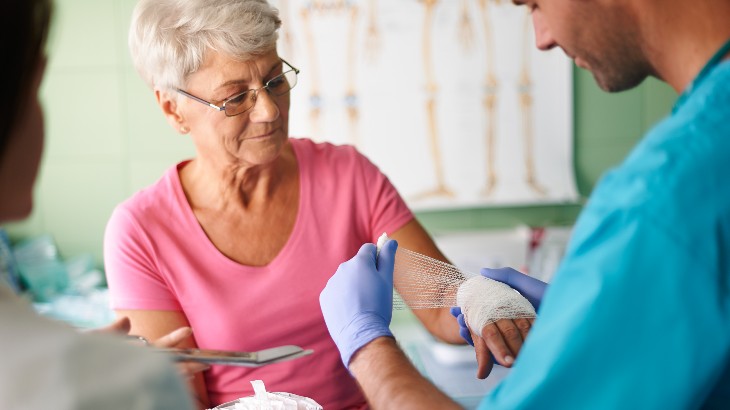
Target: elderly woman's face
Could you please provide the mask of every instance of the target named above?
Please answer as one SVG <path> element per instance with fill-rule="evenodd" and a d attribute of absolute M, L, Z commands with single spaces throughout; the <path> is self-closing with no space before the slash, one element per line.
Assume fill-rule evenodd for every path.
<path fill-rule="evenodd" d="M 260 89 L 254 106 L 241 114 L 228 118 L 224 112 L 217 111 L 181 95 L 178 99 L 178 107 L 184 126 L 189 129 L 199 154 L 215 160 L 223 158 L 229 162 L 245 166 L 269 163 L 278 157 L 288 138 L 288 115 L 290 100 L 289 93 L 277 96 Z M 275 50 L 245 62 L 235 60 L 226 55 L 212 52 L 207 55 L 202 67 L 189 77 L 185 91 L 219 106 L 227 99 L 248 90 L 262 88 L 268 81 L 282 73 L 282 62 Z"/>

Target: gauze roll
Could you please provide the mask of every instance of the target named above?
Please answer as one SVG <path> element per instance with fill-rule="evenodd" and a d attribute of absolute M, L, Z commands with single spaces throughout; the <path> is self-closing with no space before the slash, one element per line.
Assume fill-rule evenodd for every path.
<path fill-rule="evenodd" d="M 487 324 L 503 319 L 533 318 L 537 315 L 528 300 L 507 285 L 478 275 L 461 270 L 455 266 L 400 247 L 396 250 L 394 273 L 394 291 L 393 309 L 418 309 L 460 306 L 470 328 L 477 333 Z M 382 234 L 378 241 L 378 251 L 388 239 L 387 234 Z"/>

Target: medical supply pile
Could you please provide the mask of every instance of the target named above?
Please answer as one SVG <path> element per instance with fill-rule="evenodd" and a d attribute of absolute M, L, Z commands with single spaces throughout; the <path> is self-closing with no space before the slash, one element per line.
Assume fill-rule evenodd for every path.
<path fill-rule="evenodd" d="M 278 392 L 267 392 L 263 381 L 259 380 L 251 381 L 254 391 L 254 396 L 240 398 L 234 401 L 222 404 L 214 409 L 247 410 L 324 410 L 321 406 L 312 399 L 290 393 Z"/>
<path fill-rule="evenodd" d="M 403 248 L 399 247 L 395 255 L 394 282 L 395 288 L 393 306 L 393 310 L 438 308 L 460 306 L 471 329 L 479 332 L 487 324 L 503 319 L 532 318 L 536 317 L 536 312 L 528 300 L 509 286 L 482 276 L 460 270 L 455 266 Z M 379 250 L 389 238 L 384 233 L 379 239 L 377 245 Z"/>

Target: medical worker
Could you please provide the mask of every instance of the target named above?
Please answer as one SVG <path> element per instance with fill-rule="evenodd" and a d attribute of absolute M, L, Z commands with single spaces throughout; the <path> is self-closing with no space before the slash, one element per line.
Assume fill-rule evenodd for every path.
<path fill-rule="evenodd" d="M 730 404 L 730 60 L 730 0 L 514 0 L 530 9 L 539 49 L 559 47 L 582 68 L 590 70 L 601 88 L 612 93 L 636 87 L 649 75 L 668 82 L 680 95 L 670 115 L 649 132 L 620 166 L 604 175 L 578 220 L 567 253 L 543 299 L 539 297 L 542 288 L 514 271 L 483 271 L 487 276 L 500 277 L 539 303 L 538 318 L 509 375 L 481 401 L 481 409 L 657 409 L 728 408 Z M 374 245 L 365 244 L 354 258 L 341 265 L 319 297 L 330 333 L 373 408 L 452 408 L 458 406 L 417 373 L 389 333 L 393 264 L 396 242 L 387 242 L 376 261 Z"/>
<path fill-rule="evenodd" d="M 26 301 L 15 294 L 0 277 L 0 410 L 90 410 L 94 409 L 117 410 L 184 410 L 193 408 L 191 397 L 168 357 L 150 349 L 134 346 L 119 337 L 103 334 L 83 334 L 68 325 L 39 316 Z M 0 55 L 3 59 L 0 80 L 0 223 L 25 218 L 31 210 L 34 184 L 41 157 L 44 136 L 43 119 L 38 93 L 46 65 L 45 44 L 51 17 L 51 0 L 5 0 L 0 3 Z M 190 328 L 181 328 L 155 341 L 156 345 L 163 347 L 173 346 L 190 336 Z M 129 320 L 123 318 L 107 330 L 127 332 L 130 326 Z M 192 373 L 204 369 L 198 365 L 192 364 L 181 370 Z"/>

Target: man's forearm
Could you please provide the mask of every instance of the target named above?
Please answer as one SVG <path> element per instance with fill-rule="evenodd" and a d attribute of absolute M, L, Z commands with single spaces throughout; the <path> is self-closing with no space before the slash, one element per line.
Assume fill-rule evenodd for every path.
<path fill-rule="evenodd" d="M 413 366 L 403 352 L 397 345 L 394 339 L 381 336 L 362 348 L 353 356 L 349 367 L 363 390 L 371 406 L 376 409 L 387 408 L 410 409 L 459 409 L 460 407 L 421 375 Z"/>

